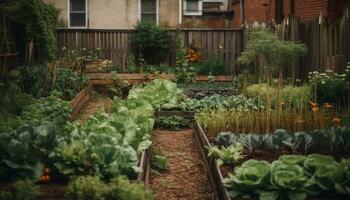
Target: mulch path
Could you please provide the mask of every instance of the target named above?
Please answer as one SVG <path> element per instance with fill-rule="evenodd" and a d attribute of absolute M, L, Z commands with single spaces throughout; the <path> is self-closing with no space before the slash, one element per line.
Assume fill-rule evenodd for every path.
<path fill-rule="evenodd" d="M 83 123 L 84 122 L 92 115 L 98 112 L 107 111 L 105 112 L 110 112 L 112 108 L 113 104 L 113 100 L 102 94 L 96 94 L 86 103 L 80 112 L 76 119 Z"/>
<path fill-rule="evenodd" d="M 209 182 L 205 166 L 201 160 L 194 134 L 192 129 L 188 129 L 190 130 L 174 131 L 156 130 L 153 137 L 153 145 L 152 149 L 155 150 L 159 149 L 166 155 L 168 162 L 168 170 L 159 174 L 152 173 L 150 177 L 150 186 L 156 195 L 156 200 L 211 200 L 215 199 L 214 193 Z"/>

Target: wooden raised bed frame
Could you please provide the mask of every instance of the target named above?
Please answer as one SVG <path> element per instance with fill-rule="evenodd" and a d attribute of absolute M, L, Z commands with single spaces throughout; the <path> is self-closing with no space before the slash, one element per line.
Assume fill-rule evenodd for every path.
<path fill-rule="evenodd" d="M 151 153 L 151 149 L 149 148 L 145 150 L 144 150 L 141 155 L 138 166 L 140 167 L 141 171 L 138 176 L 137 180 L 145 183 L 146 186 L 149 186 L 149 179 L 150 169 Z"/>
<path fill-rule="evenodd" d="M 140 83 L 153 80 L 157 78 L 161 78 L 171 80 L 176 80 L 176 76 L 173 74 L 158 74 L 160 75 L 148 74 L 137 73 L 133 74 L 118 74 L 123 80 L 127 80 L 128 82 L 132 84 L 136 83 Z M 108 73 L 88 73 L 87 75 L 89 76 L 91 85 L 96 86 L 104 86 L 113 85 L 114 83 L 113 76 L 116 74 Z M 214 80 L 218 82 L 232 82 L 234 79 L 233 75 L 222 75 L 220 76 L 215 76 Z M 195 81 L 208 81 L 208 76 L 202 75 L 197 75 Z"/>
<path fill-rule="evenodd" d="M 78 115 L 80 111 L 84 106 L 90 99 L 90 94 L 92 87 L 90 86 L 88 86 L 77 94 L 70 102 L 70 106 L 72 110 L 71 114 L 71 118 L 73 119 Z"/>
<path fill-rule="evenodd" d="M 217 166 L 216 160 L 211 157 L 207 157 L 208 153 L 207 147 L 208 148 L 212 147 L 202 128 L 198 122 L 199 121 L 195 120 L 194 127 L 194 133 L 199 147 L 200 153 L 208 171 L 210 181 L 214 190 L 216 197 L 221 200 L 231 200 L 227 189 L 224 187 L 223 182 L 223 176 L 218 165 Z"/>

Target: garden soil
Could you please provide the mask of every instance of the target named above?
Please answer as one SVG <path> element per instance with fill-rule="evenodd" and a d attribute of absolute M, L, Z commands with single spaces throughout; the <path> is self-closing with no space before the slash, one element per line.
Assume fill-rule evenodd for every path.
<path fill-rule="evenodd" d="M 205 166 L 201 159 L 198 148 L 192 128 L 187 130 L 175 131 L 156 130 L 153 136 L 153 141 L 152 150 L 155 151 L 161 150 L 166 155 L 168 162 L 168 169 L 160 174 L 156 173 L 151 173 L 150 180 L 150 187 L 155 192 L 156 200 L 214 200 L 215 196 L 210 184 Z"/>

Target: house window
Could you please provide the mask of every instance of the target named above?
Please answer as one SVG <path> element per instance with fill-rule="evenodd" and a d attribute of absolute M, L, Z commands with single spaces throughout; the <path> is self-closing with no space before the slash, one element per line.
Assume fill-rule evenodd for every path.
<path fill-rule="evenodd" d="M 185 0 L 184 3 L 184 15 L 202 15 L 202 0 Z"/>
<path fill-rule="evenodd" d="M 70 0 L 70 2 L 69 25 L 71 27 L 86 27 L 87 25 L 87 16 L 86 12 L 87 8 L 86 0 Z"/>
<path fill-rule="evenodd" d="M 157 0 L 141 0 L 141 21 L 147 20 L 157 22 Z"/>

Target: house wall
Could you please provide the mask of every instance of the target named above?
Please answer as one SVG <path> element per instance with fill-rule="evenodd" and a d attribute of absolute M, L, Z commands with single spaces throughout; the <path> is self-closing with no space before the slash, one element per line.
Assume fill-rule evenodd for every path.
<path fill-rule="evenodd" d="M 67 26 L 68 20 L 68 13 L 67 15 L 68 9 L 68 1 L 66 0 L 43 0 L 45 3 L 54 5 L 54 6 L 60 10 L 59 20 L 63 22 L 65 25 L 66 26 Z"/>
<path fill-rule="evenodd" d="M 140 0 L 88 0 L 88 28 L 97 29 L 129 29 L 136 25 L 139 19 L 139 6 Z M 173 27 L 178 26 L 179 18 L 179 0 L 159 0 L 159 24 Z M 68 6 L 69 0 L 43 0 L 47 3 L 52 4 L 61 11 L 59 17 L 60 21 L 63 21 L 67 26 L 68 22 Z"/>
<path fill-rule="evenodd" d="M 271 5 L 271 1 L 269 0 L 245 0 L 244 2 L 245 20 L 246 22 L 251 23 L 256 21 L 259 22 L 266 22 L 267 17 L 268 17 L 268 19 L 271 13 L 270 8 L 270 7 L 274 7 L 274 5 Z M 270 6 L 265 7 L 262 5 L 265 3 L 266 3 Z M 266 10 L 267 12 L 267 16 L 266 15 Z"/>
<path fill-rule="evenodd" d="M 159 0 L 159 25 L 166 26 L 175 27 L 179 26 L 179 0 Z"/>
<path fill-rule="evenodd" d="M 115 0 L 89 0 L 88 6 L 89 8 L 88 12 L 89 14 L 89 28 L 107 29 L 120 28 L 132 28 L 137 22 L 139 18 L 139 4 L 138 0 L 129 0 L 125 1 Z"/>

